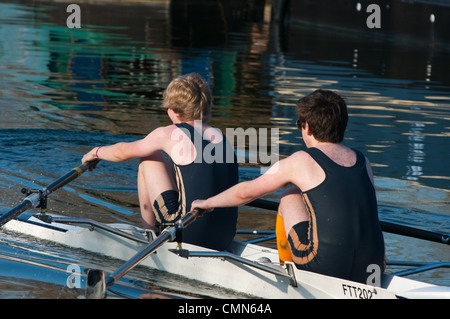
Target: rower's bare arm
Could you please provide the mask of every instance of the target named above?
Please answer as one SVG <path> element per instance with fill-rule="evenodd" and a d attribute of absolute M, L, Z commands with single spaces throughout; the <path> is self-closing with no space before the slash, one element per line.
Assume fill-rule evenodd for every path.
<path fill-rule="evenodd" d="M 199 208 L 210 210 L 217 207 L 233 207 L 243 205 L 267 194 L 278 190 L 287 184 L 291 182 L 291 178 L 292 174 L 289 174 L 289 166 L 291 161 L 289 159 L 285 159 L 278 162 L 274 165 L 263 175 L 253 180 L 239 183 L 232 187 L 217 195 L 204 200 L 195 200 L 192 204 L 192 209 Z"/>
<path fill-rule="evenodd" d="M 94 148 L 83 156 L 82 163 L 98 159 L 114 162 L 122 162 L 137 158 L 141 158 L 149 156 L 159 150 L 165 150 L 165 144 L 168 140 L 167 137 L 168 131 L 167 127 L 156 129 L 149 134 L 145 138 L 132 142 L 120 142 L 112 145 L 97 147 Z"/>

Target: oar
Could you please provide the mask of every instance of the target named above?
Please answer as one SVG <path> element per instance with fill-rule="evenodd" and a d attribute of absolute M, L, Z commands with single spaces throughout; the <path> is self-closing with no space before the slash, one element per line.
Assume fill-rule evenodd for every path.
<path fill-rule="evenodd" d="M 428 230 L 425 230 L 403 225 L 391 222 L 380 220 L 380 224 L 383 231 L 396 234 L 415 238 L 422 239 L 445 244 L 450 244 L 450 235 Z M 277 211 L 278 209 L 279 203 L 273 201 L 262 199 L 257 199 L 247 204 L 248 206 L 260 208 Z"/>
<path fill-rule="evenodd" d="M 435 242 L 446 244 L 450 244 L 450 235 L 428 230 L 420 229 L 408 226 L 390 222 L 381 220 L 379 221 L 383 231 L 400 235 L 417 238 L 418 239 L 422 239 Z"/>
<path fill-rule="evenodd" d="M 175 239 L 177 230 L 186 227 L 194 221 L 205 211 L 197 208 L 192 211 L 187 213 L 178 223 L 176 226 L 168 227 L 161 232 L 162 233 L 135 255 L 112 274 L 107 277 L 106 273 L 104 271 L 96 269 L 92 269 L 88 271 L 86 291 L 86 298 L 91 299 L 95 299 L 106 298 L 107 288 L 112 285 L 125 275 L 128 272 L 136 266 L 145 258 L 156 250 L 166 242 Z"/>
<path fill-rule="evenodd" d="M 29 208 L 38 206 L 38 205 L 42 204 L 42 200 L 52 193 L 70 182 L 75 179 L 87 170 L 92 168 L 96 166 L 99 160 L 93 160 L 95 161 L 88 162 L 78 167 L 73 168 L 73 169 L 58 179 L 53 182 L 41 191 L 37 191 L 30 194 L 18 205 L 12 209 L 8 212 L 0 216 L 0 227 L 2 226 L 12 219 L 18 216 Z"/>

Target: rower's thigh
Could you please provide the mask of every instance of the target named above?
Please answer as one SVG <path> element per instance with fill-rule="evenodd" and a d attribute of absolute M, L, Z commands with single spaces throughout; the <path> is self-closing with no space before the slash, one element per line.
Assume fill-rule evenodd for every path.
<path fill-rule="evenodd" d="M 278 213 L 283 217 L 284 227 L 287 235 L 292 227 L 300 222 L 309 221 L 309 215 L 306 207 L 303 200 L 301 192 L 297 187 L 291 186 L 284 191 L 281 198 Z"/>
<path fill-rule="evenodd" d="M 139 166 L 138 177 L 140 180 L 138 184 L 146 190 L 149 196 L 152 201 L 159 195 L 165 191 L 170 190 L 177 190 L 173 168 L 171 161 L 162 152 L 158 152 L 150 156 L 142 159 Z"/>

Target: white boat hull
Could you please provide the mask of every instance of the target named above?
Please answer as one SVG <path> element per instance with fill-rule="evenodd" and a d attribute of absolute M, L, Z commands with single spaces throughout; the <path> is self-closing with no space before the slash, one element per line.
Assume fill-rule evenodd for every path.
<path fill-rule="evenodd" d="M 230 255 L 245 259 L 249 264 L 223 257 L 215 257 L 216 251 L 183 243 L 183 248 L 190 252 L 191 257 L 187 258 L 179 256 L 168 250 L 176 248 L 176 243 L 170 242 L 165 244 L 154 253 L 143 260 L 140 265 L 182 276 L 208 284 L 232 290 L 252 297 L 272 299 L 303 298 L 347 298 L 380 299 L 405 297 L 420 298 L 450 298 L 450 287 L 437 286 L 396 276 L 382 275 L 381 287 L 375 287 L 358 283 L 299 270 L 289 264 L 281 266 L 278 261 L 278 254 L 276 250 L 252 244 L 247 244 L 240 242 L 233 242 L 229 250 Z M 29 235 L 42 239 L 127 261 L 145 246 L 146 236 L 142 230 L 134 226 L 122 224 L 111 224 L 107 226 L 119 229 L 140 239 L 141 242 L 119 236 L 96 226 L 82 225 L 71 225 L 54 222 L 47 224 L 34 217 L 30 217 L 27 221 L 12 220 L 3 226 L 4 229 Z M 276 269 L 275 274 L 255 267 L 255 263 L 262 266 Z M 293 276 L 289 277 L 287 270 L 291 270 Z M 259 263 L 260 258 L 264 258 L 265 262 Z M 202 255 L 202 257 L 192 257 L 192 255 Z"/>

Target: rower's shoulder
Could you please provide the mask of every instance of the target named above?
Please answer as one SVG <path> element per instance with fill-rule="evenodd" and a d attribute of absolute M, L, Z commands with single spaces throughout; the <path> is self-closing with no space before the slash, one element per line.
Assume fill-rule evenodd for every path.
<path fill-rule="evenodd" d="M 168 126 L 164 126 L 158 127 L 149 132 L 146 137 L 143 138 L 142 142 L 148 145 L 156 145 L 161 148 L 165 150 L 166 147 L 171 144 L 171 142 L 173 139 L 173 133 L 177 126 L 173 125 L 166 125 Z"/>
<path fill-rule="evenodd" d="M 148 135 L 149 136 L 154 136 L 160 138 L 170 138 L 175 130 L 178 130 L 178 127 L 176 125 L 172 124 L 171 125 L 163 126 L 158 127 L 151 131 Z"/>
<path fill-rule="evenodd" d="M 296 173 L 303 174 L 314 168 L 315 168 L 316 163 L 307 152 L 303 151 L 298 151 L 293 153 L 289 156 L 280 161 L 281 166 L 285 172 L 289 172 L 289 174 L 294 174 Z"/>
<path fill-rule="evenodd" d="M 306 152 L 303 150 L 301 150 L 294 153 L 290 156 L 288 157 L 294 162 L 298 164 L 304 165 L 308 165 L 314 162 L 315 162 L 311 156 Z"/>

